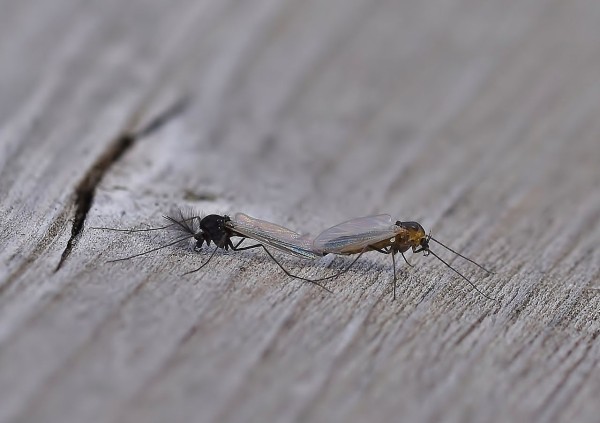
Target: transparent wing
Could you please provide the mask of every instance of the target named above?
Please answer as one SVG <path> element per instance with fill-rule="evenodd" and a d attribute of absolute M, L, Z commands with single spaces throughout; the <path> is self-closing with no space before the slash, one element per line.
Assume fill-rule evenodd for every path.
<path fill-rule="evenodd" d="M 255 240 L 289 254 L 306 259 L 313 259 L 323 256 L 312 250 L 313 240 L 307 235 L 300 234 L 282 226 L 266 221 L 254 218 L 242 213 L 237 213 L 234 217 L 228 224 L 232 230 L 244 236 Z"/>
<path fill-rule="evenodd" d="M 390 215 L 383 214 L 352 219 L 330 228 L 324 231 L 315 238 L 313 242 L 313 250 L 317 252 L 340 254 L 348 254 L 357 253 L 368 246 L 395 236 L 398 232 L 401 229 L 393 223 Z"/>

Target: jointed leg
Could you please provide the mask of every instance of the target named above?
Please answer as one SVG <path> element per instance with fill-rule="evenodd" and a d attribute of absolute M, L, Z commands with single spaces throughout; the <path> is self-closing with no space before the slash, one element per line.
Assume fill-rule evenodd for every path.
<path fill-rule="evenodd" d="M 245 238 L 244 237 L 237 245 L 233 245 L 230 241 L 230 248 L 234 251 L 242 251 L 261 247 L 267 254 L 278 266 L 287 276 L 297 279 L 312 283 L 329 292 L 333 292 L 317 282 L 321 279 L 315 280 L 305 278 L 292 274 L 286 269 L 279 262 L 263 244 L 257 244 L 240 248 L 239 246 Z"/>
<path fill-rule="evenodd" d="M 207 261 L 201 265 L 201 266 L 194 270 L 184 273 L 182 276 L 197 272 L 207 265 L 211 260 L 219 248 L 220 247 L 215 247 L 215 248 Z"/>
<path fill-rule="evenodd" d="M 242 251 L 256 248 L 261 247 L 265 250 L 272 260 L 276 262 L 281 269 L 290 277 L 310 282 L 318 282 L 335 278 L 346 272 L 351 268 L 367 249 L 365 249 L 345 268 L 341 271 L 334 275 L 316 279 L 310 279 L 291 274 L 291 273 L 282 267 L 282 266 L 266 248 L 263 244 L 257 244 L 240 248 L 239 245 L 247 238 L 243 238 L 238 244 L 234 245 L 230 243 L 230 248 L 234 251 Z"/>
<path fill-rule="evenodd" d="M 235 246 L 229 239 L 228 246 L 234 251 L 243 251 L 261 247 L 267 254 L 288 277 L 312 283 L 324 289 L 329 292 L 333 292 L 326 287 L 318 283 L 319 282 L 336 278 L 350 270 L 366 251 L 377 251 L 384 254 L 389 254 L 392 252 L 392 248 L 382 249 L 378 249 L 371 247 L 364 248 L 352 262 L 342 270 L 336 274 L 321 278 L 315 279 L 311 279 L 292 274 L 286 269 L 283 266 L 262 243 L 243 247 L 239 247 L 246 238 L 242 238 Z M 209 258 L 210 259 L 199 268 L 191 272 L 186 273 L 186 274 L 195 272 L 203 268 L 212 258 L 216 252 L 216 248 Z"/>
<path fill-rule="evenodd" d="M 340 276 L 350 270 L 353 266 L 361 257 L 365 252 L 370 251 L 376 251 L 383 254 L 390 254 L 392 251 L 391 247 L 380 249 L 375 248 L 368 246 L 363 249 L 353 261 L 345 268 L 341 271 L 334 275 L 314 280 L 315 281 L 320 281 L 332 279 L 336 278 Z"/>
<path fill-rule="evenodd" d="M 396 271 L 395 254 L 391 254 L 392 258 L 393 266 L 393 301 L 397 300 L 396 299 L 396 286 L 397 280 Z"/>
<path fill-rule="evenodd" d="M 186 275 L 197 272 L 207 265 L 216 253 L 216 252 L 219 248 L 220 247 L 216 247 L 209 257 L 209 259 L 198 268 L 194 270 L 185 273 L 182 275 Z M 239 251 L 244 249 L 245 248 L 239 249 L 236 248 L 247 238 L 242 238 L 235 246 L 232 244 L 230 240 L 229 239 L 229 244 L 234 251 Z"/>
<path fill-rule="evenodd" d="M 229 240 L 229 245 L 232 249 L 234 251 L 241 251 L 247 248 L 237 248 L 248 238 L 242 237 L 240 241 L 234 246 L 231 242 L 231 240 Z M 253 248 L 252 246 L 251 248 Z"/>
<path fill-rule="evenodd" d="M 280 268 L 287 276 L 304 281 L 312 283 L 329 292 L 334 293 L 329 289 L 318 282 L 325 279 L 318 279 L 314 280 L 307 278 L 302 277 L 292 274 L 281 265 L 278 261 L 264 245 L 258 244 Z"/>
<path fill-rule="evenodd" d="M 409 267 L 414 267 L 407 259 L 402 251 L 400 251 L 401 254 L 403 258 L 407 265 L 411 266 Z"/>

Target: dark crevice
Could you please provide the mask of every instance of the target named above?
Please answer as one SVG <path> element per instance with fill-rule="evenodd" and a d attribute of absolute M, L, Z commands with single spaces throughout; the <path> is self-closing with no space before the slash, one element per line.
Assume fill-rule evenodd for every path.
<path fill-rule="evenodd" d="M 135 133 L 135 138 L 140 139 L 145 137 L 158 130 L 171 120 L 184 112 L 190 104 L 190 97 L 183 97 L 177 101 L 164 111 L 156 116 L 146 125 Z"/>
<path fill-rule="evenodd" d="M 72 226 L 71 235 L 63 252 L 60 260 L 55 270 L 58 271 L 70 254 L 73 248 L 77 243 L 83 227 L 85 220 L 93 202 L 95 195 L 96 188 L 106 173 L 124 154 L 134 143 L 137 140 L 133 134 L 125 133 L 112 142 L 107 151 L 103 154 L 99 158 L 77 186 L 74 195 L 75 214 Z"/>
<path fill-rule="evenodd" d="M 159 129 L 170 120 L 183 112 L 188 104 L 188 99 L 185 98 L 178 101 L 173 105 L 150 121 L 148 124 L 136 132 L 126 131 L 119 136 L 111 143 L 106 151 L 102 154 L 85 175 L 75 189 L 73 202 L 75 207 L 75 213 L 72 226 L 71 235 L 63 252 L 60 260 L 54 272 L 60 269 L 77 243 L 81 234 L 86 218 L 94 199 L 97 187 L 106 173 L 110 170 L 113 165 L 118 162 L 127 151 L 140 139 Z"/>

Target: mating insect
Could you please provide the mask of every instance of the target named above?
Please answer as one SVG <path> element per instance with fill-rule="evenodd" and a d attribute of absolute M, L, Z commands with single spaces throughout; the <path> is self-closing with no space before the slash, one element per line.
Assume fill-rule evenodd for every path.
<path fill-rule="evenodd" d="M 431 254 L 466 281 L 480 294 L 486 298 L 496 300 L 478 289 L 475 284 L 430 249 L 430 240 L 491 274 L 492 272 L 465 256 L 452 249 L 426 233 L 420 223 L 397 221 L 393 223 L 390 215 L 379 215 L 363 217 L 349 220 L 326 230 L 313 239 L 284 227 L 270 222 L 254 218 L 242 213 L 238 213 L 232 217 L 213 214 L 205 217 L 193 216 L 185 217 L 180 210 L 179 217 L 163 216 L 172 223 L 163 227 L 144 229 L 132 229 L 94 228 L 127 232 L 142 232 L 168 229 L 182 232 L 184 236 L 164 245 L 130 256 L 113 260 L 110 262 L 128 260 L 195 238 L 195 248 L 200 249 L 205 244 L 209 246 L 214 243 L 215 249 L 201 266 L 185 274 L 198 272 L 209 263 L 218 249 L 240 251 L 258 248 L 262 248 L 287 276 L 312 283 L 330 292 L 331 291 L 319 282 L 339 277 L 353 266 L 365 252 L 372 251 L 391 255 L 393 267 L 393 299 L 396 300 L 396 271 L 395 254 L 400 253 L 408 265 L 412 266 L 403 254 L 410 249 L 415 253 L 423 252 L 426 256 Z M 345 255 L 359 254 L 350 264 L 334 275 L 316 279 L 310 279 L 291 274 L 272 254 L 265 245 L 275 248 L 279 251 L 304 259 L 316 259 L 328 254 Z M 241 243 L 248 239 L 259 241 L 255 244 L 241 247 Z M 235 245 L 232 241 L 233 237 L 241 238 Z"/>
<path fill-rule="evenodd" d="M 407 222 L 397 221 L 393 223 L 390 215 L 383 214 L 352 219 L 330 228 L 324 231 L 313 240 L 313 252 L 322 255 L 329 253 L 343 255 L 359 254 L 344 270 L 332 277 L 338 276 L 350 269 L 363 254 L 368 251 L 376 251 L 380 253 L 391 255 L 393 266 L 393 299 L 396 299 L 396 274 L 395 255 L 399 252 L 410 267 L 411 265 L 403 254 L 410 249 L 415 253 L 423 252 L 426 256 L 431 254 L 469 283 L 476 291 L 486 298 L 496 300 L 478 289 L 471 281 L 436 254 L 430 250 L 430 241 L 434 242 L 491 274 L 492 272 L 470 259 L 450 248 L 426 233 L 422 226 L 416 222 Z M 316 280 L 330 279 L 331 277 Z"/>
<path fill-rule="evenodd" d="M 272 254 L 265 245 L 272 247 L 282 252 L 304 259 L 314 259 L 323 255 L 312 251 L 312 240 L 306 236 L 279 225 L 262 220 L 253 218 L 243 213 L 238 213 L 232 218 L 226 215 L 213 214 L 202 217 L 195 215 L 185 217 L 183 212 L 179 211 L 179 217 L 165 216 L 163 217 L 171 223 L 162 227 L 142 229 L 119 229 L 102 227 L 92 229 L 101 229 L 132 233 L 162 230 L 174 230 L 185 234 L 172 242 L 160 246 L 137 254 L 108 261 L 113 262 L 128 260 L 192 239 L 196 240 L 194 249 L 200 250 L 204 244 L 210 246 L 211 242 L 215 244 L 215 248 L 206 261 L 197 269 L 184 273 L 189 274 L 199 271 L 209 263 L 219 249 L 237 251 L 243 251 L 261 247 L 273 261 L 290 277 L 312 283 L 330 292 L 328 288 L 320 284 L 318 280 L 314 280 L 291 274 Z M 245 247 L 240 245 L 248 238 L 259 242 Z M 239 241 L 234 244 L 232 237 L 240 237 Z"/>

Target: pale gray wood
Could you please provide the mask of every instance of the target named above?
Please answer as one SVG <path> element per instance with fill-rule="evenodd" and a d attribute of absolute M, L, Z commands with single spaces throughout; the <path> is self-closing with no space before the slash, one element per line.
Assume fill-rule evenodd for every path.
<path fill-rule="evenodd" d="M 411 2 L 355 0 L 158 1 L 3 0 L 0 18 L 0 383 L 0 422 L 110 422 L 483 421 L 596 422 L 599 414 L 600 302 L 600 169 L 600 3 L 591 0 L 486 2 L 450 0 Z M 190 207 L 205 213 L 241 212 L 313 233 L 351 217 L 381 212 L 420 222 L 437 237 L 496 271 L 492 277 L 438 249 L 485 292 L 500 299 L 499 307 L 478 294 L 432 257 L 413 257 L 414 269 L 399 262 L 398 300 L 392 303 L 390 258 L 371 253 L 351 272 L 327 284 L 334 294 L 286 277 L 260 252 L 218 254 L 202 272 L 181 277 L 208 256 L 182 247 L 168 248 L 144 258 L 113 264 L 105 261 L 158 246 L 168 235 L 118 234 L 91 230 L 92 226 L 136 227 L 163 224 L 160 216 L 174 207 Z M 330 259 L 311 264 L 290 260 L 283 263 L 306 276 L 322 275 Z"/>

